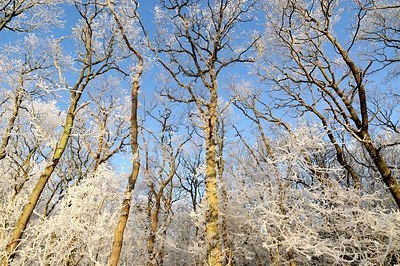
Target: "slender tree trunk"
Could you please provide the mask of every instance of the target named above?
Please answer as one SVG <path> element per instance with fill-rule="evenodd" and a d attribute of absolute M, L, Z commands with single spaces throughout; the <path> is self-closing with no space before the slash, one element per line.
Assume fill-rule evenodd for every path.
<path fill-rule="evenodd" d="M 167 159 L 166 148 L 167 147 L 163 146 L 163 159 L 162 166 L 159 172 L 159 177 L 161 181 L 160 187 L 158 192 L 155 192 L 154 185 L 155 184 L 151 184 L 151 190 L 153 191 L 155 198 L 155 205 L 152 213 L 149 207 L 149 211 L 151 222 L 151 226 L 148 241 L 148 245 L 147 249 L 148 255 L 148 260 L 147 265 L 152 266 L 159 265 L 160 261 L 163 261 L 163 254 L 162 247 L 157 251 L 155 247 L 157 239 L 156 235 L 159 224 L 159 214 L 161 209 L 161 205 L 165 189 L 169 184 L 171 187 L 169 191 L 168 199 L 165 203 L 165 225 L 168 218 L 168 215 L 171 208 L 172 200 L 172 191 L 173 189 L 172 180 L 175 175 L 176 169 L 175 161 L 178 154 L 178 150 L 175 157 L 176 158 L 172 158 L 169 164 L 169 174 L 167 179 L 163 181 L 163 174 Z M 166 235 L 167 228 L 165 228 L 162 233 Z M 165 127 L 162 128 L 165 129 Z"/>
<path fill-rule="evenodd" d="M 165 240 L 167 235 L 167 228 L 171 222 L 170 213 L 172 205 L 173 188 L 173 184 L 171 182 L 169 185 L 168 198 L 165 203 L 165 209 L 166 215 L 164 221 L 165 226 L 162 231 L 161 235 L 161 239 L 160 250 L 158 256 L 158 261 L 157 261 L 159 265 L 163 265 L 164 259 Z"/>
<path fill-rule="evenodd" d="M 219 181 L 219 185 L 221 193 L 222 200 L 221 205 L 223 215 L 221 215 L 221 232 L 223 256 L 223 260 L 224 265 L 232 265 L 233 263 L 232 251 L 232 247 L 228 237 L 227 219 L 226 218 L 227 214 L 228 198 L 228 194 L 223 176 L 225 167 L 224 155 L 225 133 L 225 124 L 222 118 L 219 124 L 219 129 L 216 135 L 217 139 L 217 145 L 218 149 L 217 154 L 218 159 L 217 162 L 217 166 Z"/>
<path fill-rule="evenodd" d="M 155 204 L 155 208 L 151 214 L 151 225 L 150 232 L 148 240 L 148 246 L 147 250 L 148 254 L 148 260 L 147 265 L 152 266 L 157 264 L 156 261 L 156 254 L 155 250 L 156 238 L 156 234 L 158 226 L 158 217 L 161 205 L 162 190 L 156 195 Z"/>
<path fill-rule="evenodd" d="M 111 252 L 109 264 L 114 266 L 118 265 L 123 243 L 124 233 L 129 215 L 131 204 L 132 196 L 132 192 L 135 186 L 137 178 L 139 174 L 140 164 L 139 156 L 138 133 L 137 111 L 138 105 L 139 79 L 140 75 L 137 75 L 132 85 L 132 92 L 131 99 L 132 103 L 131 110 L 131 144 L 133 160 L 133 166 L 132 171 L 129 178 L 127 187 L 125 193 L 125 197 L 123 201 L 119 219 L 116 227 L 114 233 L 114 239 Z"/>
<path fill-rule="evenodd" d="M 233 265 L 233 261 L 232 246 L 228 238 L 228 231 L 226 217 L 227 213 L 228 195 L 223 179 L 222 181 L 222 177 L 221 175 L 219 183 L 220 182 L 222 201 L 222 208 L 224 213 L 221 217 L 221 232 L 223 249 L 224 265 Z"/>
<path fill-rule="evenodd" d="M 132 197 L 132 192 L 135 186 L 137 178 L 139 174 L 140 164 L 138 138 L 138 120 L 137 116 L 138 110 L 138 95 L 140 87 L 139 81 L 143 71 L 143 59 L 139 52 L 132 46 L 118 15 L 115 11 L 111 0 L 107 0 L 107 5 L 113 16 L 117 24 L 126 46 L 138 60 L 136 67 L 136 73 L 132 78 L 131 101 L 131 143 L 133 167 L 129 179 L 121 209 L 120 217 L 114 232 L 114 239 L 110 256 L 109 265 L 113 265 L 117 266 L 122 248 L 125 228 L 128 220 Z M 135 10 L 134 14 L 141 25 L 140 20 Z"/>
<path fill-rule="evenodd" d="M 276 158 L 273 150 L 268 139 L 267 138 L 261 125 L 260 121 L 257 121 L 257 126 L 258 126 L 261 137 L 261 139 L 264 145 L 267 150 L 268 156 L 271 158 L 274 171 L 278 180 L 279 197 L 278 202 L 279 207 L 282 214 L 285 215 L 287 214 L 287 209 L 285 205 L 285 194 L 286 186 L 284 183 L 284 179 L 280 172 L 278 167 Z M 296 266 L 294 255 L 292 250 L 290 250 L 286 252 L 289 259 L 289 265 L 292 266 Z M 311 160 L 308 154 L 304 151 L 303 150 L 304 155 L 308 158 L 311 164 Z M 279 247 L 278 245 L 278 250 L 276 256 L 277 256 L 277 260 L 279 260 Z M 283 220 L 285 224 L 287 223 L 287 219 L 286 216 Z M 285 228 L 284 232 L 288 231 Z"/>
<path fill-rule="evenodd" d="M 21 165 L 17 175 L 19 177 L 22 172 L 22 180 L 20 183 L 16 184 L 15 184 L 13 189 L 14 191 L 12 196 L 12 200 L 11 200 L 13 207 L 17 197 L 23 188 L 25 184 L 29 179 L 29 174 L 31 167 L 31 160 L 36 150 L 36 148 L 32 148 L 34 149 L 31 149 L 27 157 L 22 165 Z"/>
<path fill-rule="evenodd" d="M 289 266 L 296 266 L 295 260 L 294 257 L 292 249 L 291 251 L 290 249 L 287 253 L 289 260 Z"/>

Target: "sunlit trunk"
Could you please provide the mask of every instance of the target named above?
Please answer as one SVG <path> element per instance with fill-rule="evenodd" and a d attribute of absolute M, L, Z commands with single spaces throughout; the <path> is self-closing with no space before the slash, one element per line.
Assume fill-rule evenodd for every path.
<path fill-rule="evenodd" d="M 136 183 L 137 178 L 139 174 L 140 164 L 139 156 L 138 133 L 137 111 L 138 105 L 139 79 L 140 75 L 138 75 L 136 80 L 133 81 L 132 88 L 132 92 L 131 99 L 132 103 L 131 110 L 131 142 L 133 166 L 131 173 L 129 177 L 128 184 L 125 193 L 125 197 L 122 203 L 119 219 L 116 227 L 114 233 L 114 238 L 110 258 L 109 265 L 118 265 L 123 243 L 124 234 L 129 215 L 131 205 L 132 197 L 132 193 Z"/>
<path fill-rule="evenodd" d="M 219 225 L 219 213 L 218 208 L 219 204 L 218 197 L 217 174 L 216 172 L 217 168 L 216 157 L 216 141 L 215 141 L 217 113 L 217 98 L 216 85 L 211 92 L 211 99 L 208 110 L 207 124 L 205 125 L 206 145 L 206 199 L 207 203 L 206 218 L 206 238 L 208 246 L 207 257 L 207 263 L 210 265 L 222 265 Z"/>

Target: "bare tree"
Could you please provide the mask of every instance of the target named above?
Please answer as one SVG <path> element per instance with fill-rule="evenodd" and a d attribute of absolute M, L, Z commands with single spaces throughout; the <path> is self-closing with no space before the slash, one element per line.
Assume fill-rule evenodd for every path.
<path fill-rule="evenodd" d="M 185 193 L 189 194 L 191 205 L 191 207 L 196 213 L 199 202 L 202 200 L 204 188 L 204 182 L 205 180 L 204 175 L 201 171 L 201 166 L 205 163 L 202 157 L 204 150 L 201 145 L 192 144 L 194 147 L 189 151 L 185 150 L 178 159 L 181 166 L 179 170 L 176 174 L 180 183 L 180 187 Z M 198 228 L 196 228 L 196 237 L 197 233 Z"/>
<path fill-rule="evenodd" d="M 132 169 L 125 192 L 125 197 L 122 204 L 119 220 L 114 233 L 114 240 L 111 252 L 109 264 L 112 265 L 117 265 L 120 255 L 122 249 L 124 233 L 128 218 L 131 205 L 132 195 L 140 169 L 139 147 L 138 136 L 139 132 L 138 117 L 138 97 L 140 86 L 140 78 L 143 72 L 144 64 L 144 59 L 137 45 L 137 35 L 133 26 L 137 22 L 140 28 L 144 31 L 141 21 L 137 12 L 138 5 L 138 1 L 121 1 L 118 5 L 110 0 L 107 0 L 107 7 L 111 13 L 113 18 L 117 24 L 120 36 L 122 37 L 122 41 L 131 56 L 136 60 L 134 64 L 133 71 L 131 75 L 131 105 L 130 128 L 130 135 L 132 158 Z"/>
<path fill-rule="evenodd" d="M 102 18 L 103 8 L 99 8 L 96 3 L 76 3 L 77 10 L 82 19 L 82 24 L 79 29 L 79 37 L 82 44 L 82 51 L 78 60 L 81 66 L 77 80 L 73 86 L 69 87 L 65 79 L 61 76 L 61 80 L 66 88 L 69 88 L 71 101 L 69 105 L 64 124 L 64 129 L 53 152 L 53 155 L 47 164 L 29 197 L 28 201 L 18 219 L 12 232 L 6 249 L 8 257 L 2 257 L 2 264 L 7 265 L 9 259 L 13 257 L 14 253 L 17 248 L 26 227 L 42 193 L 48 181 L 58 164 L 66 148 L 71 135 L 76 114 L 79 109 L 79 101 L 85 89 L 91 80 L 113 68 L 113 59 L 112 55 L 114 43 L 113 31 L 111 31 L 109 36 L 100 35 L 95 31 L 96 27 L 100 27 Z M 61 74 L 61 65 L 55 64 Z"/>
<path fill-rule="evenodd" d="M 361 25 L 368 11 L 365 5 L 335 0 L 322 0 L 317 2 L 293 1 L 271 3 L 267 10 L 268 39 L 266 48 L 277 52 L 276 56 L 268 56 L 265 61 L 268 71 L 261 73 L 262 78 L 269 82 L 273 91 L 285 92 L 286 98 L 274 93 L 276 108 L 291 108 L 300 114 L 311 113 L 318 119 L 327 133 L 328 138 L 335 146 L 338 161 L 348 172 L 352 176 L 355 183 L 359 182 L 355 173 L 345 161 L 343 149 L 340 145 L 339 129 L 347 133 L 347 136 L 360 142 L 367 152 L 382 180 L 386 185 L 396 203 L 400 207 L 400 187 L 396 178 L 393 174 L 382 151 L 385 146 L 394 144 L 380 144 L 374 136 L 372 122 L 375 118 L 374 110 L 370 109 L 369 75 L 373 69 L 374 61 L 363 61 L 361 57 L 356 57 L 355 50 L 366 44 L 358 41 Z M 354 10 L 356 15 L 353 20 L 351 25 L 355 25 L 351 30 L 350 40 L 345 40 L 335 34 L 336 22 L 340 15 L 341 7 Z"/>
<path fill-rule="evenodd" d="M 7 102 L 11 102 L 9 107 L 11 111 L 9 115 L 4 115 L 4 119 L 7 119 L 6 126 L 1 137 L 0 152 L 0 160 L 4 159 L 7 154 L 7 149 L 18 117 L 21 110 L 24 106 L 23 102 L 26 101 L 25 105 L 28 105 L 32 97 L 37 97 L 47 93 L 45 88 L 51 84 L 51 82 L 45 82 L 53 77 L 54 67 L 52 55 L 54 54 L 53 43 L 55 40 L 51 38 L 42 40 L 37 36 L 32 34 L 25 37 L 23 41 L 17 46 L 5 45 L 4 53 L 0 56 L 1 60 L 0 67 L 2 73 L 1 78 L 3 81 L 4 89 L 10 89 L 3 100 L 3 104 L 7 104 Z M 38 46 L 40 40 L 45 46 L 48 46 L 45 50 Z"/>
<path fill-rule="evenodd" d="M 179 141 L 179 123 L 174 123 L 171 110 L 167 107 L 163 110 L 159 111 L 157 116 L 150 111 L 146 112 L 160 127 L 160 133 L 148 132 L 155 142 L 155 156 L 153 164 L 156 169 L 149 170 L 149 158 L 146 158 L 146 174 L 145 179 L 149 187 L 148 208 L 147 210 L 150 221 L 150 229 L 147 248 L 148 258 L 148 265 L 161 265 L 163 260 L 163 243 L 167 229 L 168 219 L 170 214 L 173 201 L 173 195 L 174 185 L 173 180 L 176 175 L 180 160 L 178 159 L 181 155 L 183 146 L 191 139 L 191 132 Z M 164 212 L 162 223 L 163 228 L 160 231 L 160 216 Z M 164 232 L 159 236 L 158 231 Z M 145 153 L 148 157 L 148 152 Z M 151 142 L 149 139 L 147 143 Z"/>
<path fill-rule="evenodd" d="M 240 100 L 235 101 L 235 106 L 241 110 L 244 116 L 248 118 L 256 127 L 256 131 L 261 142 L 258 146 L 259 151 L 256 151 L 247 144 L 245 140 L 241 137 L 242 142 L 244 142 L 258 164 L 262 168 L 261 163 L 270 160 L 275 161 L 272 142 L 268 137 L 265 131 L 265 127 L 272 124 L 281 128 L 289 134 L 293 134 L 293 130 L 291 125 L 275 115 L 272 106 L 274 104 L 266 104 L 262 99 L 262 95 L 259 93 L 246 90 L 246 95 L 240 95 L 241 93 L 235 96 Z M 357 172 L 353 165 L 353 160 L 349 160 L 347 155 L 347 150 L 339 143 L 340 137 L 335 135 L 334 132 L 328 132 L 328 137 L 332 145 L 334 145 L 335 149 L 336 158 L 339 163 L 347 172 L 352 181 L 353 182 L 348 181 L 348 187 L 351 183 L 356 189 L 361 189 L 361 178 Z M 311 173 L 311 179 L 312 183 L 315 178 L 323 184 L 329 184 L 329 177 L 322 171 L 317 170 L 320 169 L 324 169 L 323 165 L 319 165 L 313 157 L 304 149 L 304 158 L 308 164 L 307 170 Z M 275 172 L 279 174 L 279 169 L 277 164 L 275 164 Z M 236 130 L 239 135 L 240 137 L 240 132 Z M 308 183 L 305 179 L 304 184 Z M 303 181 L 297 180 L 298 183 Z M 260 148 L 260 146 L 265 148 Z"/>
<path fill-rule="evenodd" d="M 159 55 L 158 60 L 168 73 L 172 79 L 181 89 L 180 91 L 168 89 L 162 93 L 172 100 L 195 105 L 205 138 L 206 158 L 206 198 L 207 202 L 206 223 L 206 238 L 208 247 L 207 258 L 207 263 L 211 265 L 221 265 L 221 254 L 218 205 L 219 207 L 217 177 L 216 130 L 217 125 L 219 88 L 218 81 L 222 70 L 236 63 L 249 62 L 253 60 L 249 55 L 256 42 L 258 37 L 243 35 L 243 39 L 236 37 L 242 23 L 253 19 L 256 1 L 209 1 L 203 4 L 199 1 L 183 0 L 162 1 L 162 8 L 156 15 L 160 25 L 160 33 L 157 40 L 157 51 Z M 166 21 L 170 21 L 172 25 L 162 25 Z M 168 30 L 172 30 L 172 35 L 168 35 Z M 240 41 L 244 42 L 239 46 Z"/>
<path fill-rule="evenodd" d="M 93 121 L 94 126 L 83 140 L 85 146 L 89 152 L 92 159 L 91 171 L 95 171 L 102 164 L 108 161 L 114 156 L 126 148 L 129 144 L 129 114 L 124 107 L 124 104 L 128 97 L 124 97 L 124 92 L 115 87 L 119 85 L 117 81 L 115 84 L 108 80 L 101 83 L 103 87 L 99 90 L 88 93 L 91 99 L 91 105 L 89 105 L 85 108 L 88 116 L 90 116 L 89 121 Z M 83 131 L 82 135 L 86 134 Z M 84 128 L 83 130 L 88 130 Z"/>

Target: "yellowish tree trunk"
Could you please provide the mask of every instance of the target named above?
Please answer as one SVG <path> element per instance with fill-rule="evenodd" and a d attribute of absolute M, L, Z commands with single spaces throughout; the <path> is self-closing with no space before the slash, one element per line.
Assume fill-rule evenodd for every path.
<path fill-rule="evenodd" d="M 132 195 L 140 169 L 139 149 L 138 140 L 138 121 L 137 117 L 138 101 L 138 96 L 140 88 L 139 81 L 143 71 L 143 59 L 140 53 L 132 46 L 130 41 L 121 22 L 120 16 L 118 14 L 114 9 L 111 0 L 107 0 L 107 6 L 112 14 L 117 24 L 123 40 L 126 46 L 133 55 L 137 58 L 138 62 L 136 66 L 136 73 L 132 78 L 131 101 L 131 115 L 130 119 L 131 127 L 131 143 L 133 167 L 128 180 L 128 184 L 125 193 L 125 197 L 122 204 L 120 215 L 117 225 L 114 232 L 114 238 L 109 261 L 109 265 L 118 265 L 123 243 L 124 234 L 129 215 L 131 205 Z M 136 18 L 140 21 L 135 9 L 135 14 L 129 14 L 132 15 L 136 15 Z M 134 2 L 137 7 L 137 3 L 135 0 Z"/>
<path fill-rule="evenodd" d="M 138 96 L 139 86 L 138 79 L 133 82 L 132 91 L 131 123 L 131 144 L 133 160 L 133 167 L 129 178 L 127 187 L 125 193 L 125 197 L 122 204 L 120 215 L 117 225 L 114 232 L 114 239 L 111 253 L 110 258 L 109 265 L 118 265 L 123 243 L 124 233 L 128 219 L 131 205 L 132 196 L 132 192 L 135 186 L 137 178 L 139 174 L 140 166 L 139 156 L 138 133 L 137 111 L 138 101 Z"/>
<path fill-rule="evenodd" d="M 206 240 L 208 245 L 207 258 L 207 264 L 212 266 L 217 265 L 222 265 L 222 261 L 220 241 L 219 222 L 219 213 L 218 208 L 219 204 L 218 197 L 217 174 L 216 141 L 216 136 L 217 104 L 217 88 L 215 85 L 211 91 L 211 99 L 208 107 L 207 124 L 205 125 L 206 145 L 206 199 L 207 203 L 206 218 Z"/>

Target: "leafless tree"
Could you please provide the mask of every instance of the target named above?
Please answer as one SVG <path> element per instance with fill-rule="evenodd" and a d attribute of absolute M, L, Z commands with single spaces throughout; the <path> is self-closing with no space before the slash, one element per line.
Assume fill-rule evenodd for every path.
<path fill-rule="evenodd" d="M 265 48 L 276 52 L 275 56 L 267 56 L 265 72 L 260 73 L 261 77 L 269 83 L 273 91 L 284 92 L 285 98 L 274 92 L 275 107 L 296 109 L 300 114 L 311 113 L 319 120 L 332 144 L 334 144 L 338 161 L 352 177 L 356 185 L 361 182 L 351 165 L 347 163 L 344 155 L 346 147 L 341 144 L 340 131 L 346 132 L 347 137 L 359 141 L 367 152 L 381 178 L 391 193 L 396 203 L 400 206 L 400 186 L 381 150 L 388 145 L 395 145 L 395 143 L 379 143 L 375 137 L 372 123 L 375 119 L 376 115 L 369 105 L 371 98 L 368 78 L 373 66 L 374 61 L 363 61 L 361 57 L 357 57 L 354 50 L 359 48 L 363 44 L 358 42 L 360 28 L 368 10 L 365 6 L 343 1 L 329 0 L 322 0 L 317 2 L 291 1 L 271 4 L 267 12 L 268 35 L 269 39 Z M 335 34 L 336 22 L 340 17 L 341 7 L 354 8 L 357 15 L 352 22 L 354 26 L 349 42 Z"/>
<path fill-rule="evenodd" d="M 14 253 L 17 248 L 25 229 L 45 187 L 57 166 L 68 144 L 74 124 L 76 114 L 79 109 L 79 101 L 85 89 L 91 80 L 98 76 L 103 74 L 114 67 L 113 49 L 114 43 L 113 30 L 109 31 L 110 36 L 99 36 L 99 33 L 95 31 L 105 21 L 101 21 L 104 9 L 92 2 L 84 3 L 76 3 L 76 8 L 82 19 L 82 25 L 80 25 L 78 34 L 82 47 L 82 51 L 78 60 L 80 64 L 80 68 L 79 73 L 74 85 L 70 87 L 62 76 L 61 79 L 65 87 L 69 89 L 70 93 L 70 102 L 63 127 L 64 129 L 53 152 L 53 155 L 47 164 L 29 197 L 28 201 L 19 217 L 11 234 L 7 247 L 7 252 L 8 256 L 2 258 L 2 264 L 7 265 L 9 259 L 13 257 Z M 62 74 L 61 66 L 56 63 L 56 66 Z"/>
<path fill-rule="evenodd" d="M 156 39 L 158 56 L 158 60 L 180 89 L 176 90 L 168 88 L 162 93 L 171 100 L 194 105 L 198 113 L 199 120 L 205 137 L 206 157 L 206 197 L 208 208 L 206 214 L 206 237 L 208 246 L 207 263 L 211 265 L 221 265 L 221 254 L 218 205 L 219 207 L 217 179 L 216 128 L 217 130 L 219 87 L 218 82 L 223 70 L 234 64 L 254 61 L 250 54 L 259 36 L 243 35 L 243 39 L 239 37 L 242 24 L 252 20 L 255 14 L 256 1 L 209 1 L 205 2 L 186 0 L 170 0 L 162 1 L 162 5 L 156 16 L 159 23 L 159 35 Z M 170 21 L 171 35 L 163 24 L 169 24 L 165 22 Z"/>

